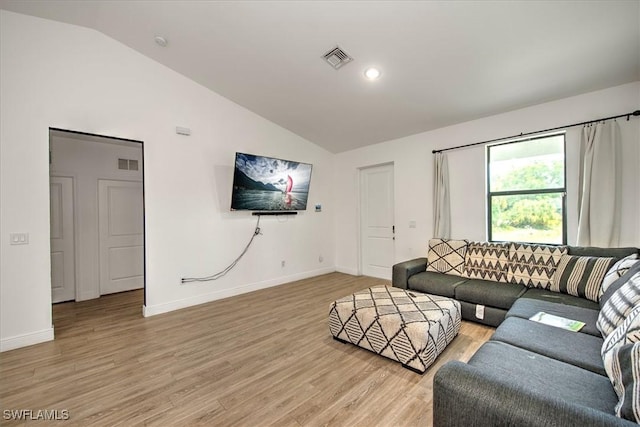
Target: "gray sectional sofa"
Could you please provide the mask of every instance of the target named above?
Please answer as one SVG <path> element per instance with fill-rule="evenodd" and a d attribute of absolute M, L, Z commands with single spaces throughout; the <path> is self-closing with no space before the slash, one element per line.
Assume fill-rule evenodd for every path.
<path fill-rule="evenodd" d="M 597 326 L 601 306 L 628 278 L 629 274 L 640 272 L 640 262 L 612 277 L 605 278 L 611 291 L 604 292 L 588 280 L 596 276 L 598 281 L 624 258 L 635 258 L 639 248 L 624 248 L 552 247 L 511 243 L 501 244 L 431 239 L 428 257 L 396 264 L 393 268 L 393 286 L 453 298 L 461 302 L 463 319 L 479 322 L 497 327 L 494 334 L 467 363 L 455 361 L 446 363 L 434 376 L 433 422 L 435 426 L 569 426 L 632 425 L 636 423 L 616 416 L 615 411 L 619 398 L 606 371 L 601 352 L 604 338 Z M 528 320 L 539 311 L 584 322 L 584 326 L 578 333 Z M 466 245 L 466 251 L 463 255 L 459 249 Z"/>

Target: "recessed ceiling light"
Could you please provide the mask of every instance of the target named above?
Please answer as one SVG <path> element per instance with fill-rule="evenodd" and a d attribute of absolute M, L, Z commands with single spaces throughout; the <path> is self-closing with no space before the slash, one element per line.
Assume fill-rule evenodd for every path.
<path fill-rule="evenodd" d="M 168 43 L 167 39 L 161 36 L 155 36 L 154 39 L 156 43 L 157 44 L 162 47 L 166 47 Z"/>
<path fill-rule="evenodd" d="M 381 71 L 376 68 L 371 67 L 371 68 L 366 69 L 364 73 L 365 77 L 369 80 L 374 80 L 378 79 L 381 75 Z"/>

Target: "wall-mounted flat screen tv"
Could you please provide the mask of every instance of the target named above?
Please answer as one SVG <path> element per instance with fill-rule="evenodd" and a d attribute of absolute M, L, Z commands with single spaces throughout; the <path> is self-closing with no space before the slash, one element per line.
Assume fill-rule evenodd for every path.
<path fill-rule="evenodd" d="M 304 163 L 244 153 L 236 153 L 231 206 L 231 210 L 272 211 L 293 211 L 306 210 L 312 170 L 312 165 Z"/>

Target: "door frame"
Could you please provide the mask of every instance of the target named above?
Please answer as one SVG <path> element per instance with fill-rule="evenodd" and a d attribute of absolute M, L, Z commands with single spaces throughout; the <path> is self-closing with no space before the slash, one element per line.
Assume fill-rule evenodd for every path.
<path fill-rule="evenodd" d="M 356 185 L 358 198 L 356 213 L 357 217 L 357 276 L 363 276 L 363 262 L 362 227 L 363 223 L 362 214 L 362 190 L 363 192 L 362 183 L 362 177 L 365 170 L 378 167 L 389 166 L 393 166 L 393 194 L 394 224 L 395 222 L 395 166 L 394 161 L 380 163 L 357 167 L 357 181 Z M 395 239 L 394 241 L 394 257 L 395 255 Z"/>
<path fill-rule="evenodd" d="M 108 139 L 139 144 L 141 149 L 142 186 L 142 193 L 143 203 L 142 207 L 143 221 L 142 229 L 143 237 L 143 308 L 147 303 L 147 273 L 146 228 L 146 209 L 145 186 L 145 177 L 146 173 L 145 164 L 145 160 L 144 141 L 112 136 L 54 127 L 49 127 L 48 131 L 49 141 L 48 145 L 49 155 L 49 171 L 51 167 L 51 139 L 50 132 L 55 131 L 97 138 Z M 77 211 L 77 194 L 75 194 L 78 185 L 74 185 L 74 233 L 76 231 Z M 77 249 L 74 252 L 74 260 L 76 279 L 79 277 L 78 274 Z M 78 233 L 74 234 L 74 243 L 78 248 Z M 78 297 L 78 285 L 76 281 L 76 300 Z M 74 184 L 77 184 L 77 177 L 74 177 Z M 75 174 L 64 174 L 67 176 L 72 176 Z M 49 241 L 49 253 L 51 250 L 51 246 Z M 59 177 L 59 173 L 55 175 Z"/>

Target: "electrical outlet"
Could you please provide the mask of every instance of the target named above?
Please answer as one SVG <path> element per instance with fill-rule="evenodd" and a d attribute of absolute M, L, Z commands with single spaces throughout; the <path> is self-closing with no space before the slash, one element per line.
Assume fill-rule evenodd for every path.
<path fill-rule="evenodd" d="M 281 263 L 281 267 L 284 268 L 285 266 L 285 260 L 282 260 Z"/>

